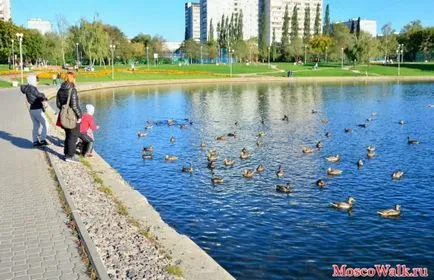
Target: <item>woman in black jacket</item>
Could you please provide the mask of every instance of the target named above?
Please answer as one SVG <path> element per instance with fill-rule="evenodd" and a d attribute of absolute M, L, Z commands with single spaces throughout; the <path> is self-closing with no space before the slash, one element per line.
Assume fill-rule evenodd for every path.
<path fill-rule="evenodd" d="M 82 114 L 79 105 L 79 100 L 77 91 L 75 87 L 76 80 L 74 72 L 68 72 L 65 81 L 61 86 L 57 93 L 56 100 L 56 104 L 59 110 L 67 103 L 68 98 L 68 94 L 71 93 L 70 101 L 69 105 L 73 110 L 76 115 L 77 119 L 77 123 L 75 128 L 71 129 L 67 129 L 63 127 L 65 134 L 64 153 L 65 157 L 65 161 L 70 162 L 80 162 L 75 158 L 76 145 L 77 139 L 80 133 L 80 125 Z"/>

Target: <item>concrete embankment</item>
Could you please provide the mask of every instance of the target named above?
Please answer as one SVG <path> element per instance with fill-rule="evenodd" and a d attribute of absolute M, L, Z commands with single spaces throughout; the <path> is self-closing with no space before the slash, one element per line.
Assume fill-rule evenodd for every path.
<path fill-rule="evenodd" d="M 67 182 L 67 191 L 71 193 L 74 203 L 84 222 L 111 277 L 129 275 L 136 279 L 143 277 L 150 279 L 157 277 L 164 279 L 170 279 L 174 276 L 166 273 L 170 265 L 179 266 L 185 279 L 235 279 L 204 251 L 186 236 L 178 233 L 163 221 L 158 213 L 141 193 L 135 190 L 106 162 L 97 153 L 93 158 L 87 160 L 89 171 L 83 166 L 78 167 L 62 166 L 69 164 L 57 159 L 52 162 L 56 165 L 60 165 L 60 169 Z M 113 82 L 115 83 L 85 84 L 77 86 L 79 92 L 104 88 L 140 85 L 149 85 L 144 83 Z M 56 92 L 53 87 L 42 89 L 49 98 L 54 97 Z M 61 146 L 52 145 L 55 153 L 61 154 Z M 125 213 L 119 214 L 119 205 L 125 208 Z M 54 111 L 49 113 L 54 122 Z M 58 132 L 55 137 L 62 138 Z M 150 237 L 150 242 L 143 237 Z M 145 234 L 139 234 L 145 229 Z M 94 182 L 99 181 L 100 186 Z"/>

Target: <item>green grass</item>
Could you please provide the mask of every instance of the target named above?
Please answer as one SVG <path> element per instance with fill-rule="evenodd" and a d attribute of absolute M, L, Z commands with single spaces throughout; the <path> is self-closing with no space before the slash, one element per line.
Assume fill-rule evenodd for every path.
<path fill-rule="evenodd" d="M 12 85 L 10 82 L 1 81 L 0 79 L 0 88 L 5 88 L 13 86 Z"/>
<path fill-rule="evenodd" d="M 434 64 L 427 64 L 423 63 L 419 64 L 413 63 L 406 63 L 400 66 L 400 76 L 434 76 Z M 355 69 L 360 71 L 364 73 L 368 70 L 368 75 L 373 76 L 398 76 L 398 64 L 386 65 L 372 64 L 370 65 L 364 65 L 356 66 Z"/>

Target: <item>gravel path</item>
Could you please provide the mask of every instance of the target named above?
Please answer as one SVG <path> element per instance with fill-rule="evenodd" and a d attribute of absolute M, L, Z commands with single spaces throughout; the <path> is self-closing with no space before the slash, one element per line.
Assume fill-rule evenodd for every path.
<path fill-rule="evenodd" d="M 60 157 L 63 151 L 62 145 L 63 141 L 53 141 L 64 138 L 58 134 L 51 138 L 53 144 L 49 147 L 48 151 L 57 155 L 53 162 L 59 169 L 65 181 L 67 190 L 71 195 L 90 236 L 94 242 L 111 279 L 178 279 L 167 272 L 166 267 L 170 262 L 165 256 L 164 252 L 160 251 L 154 243 L 144 236 L 139 233 L 139 229 L 129 224 L 127 216 L 118 213 L 118 209 L 114 201 L 104 193 L 98 190 L 98 186 L 91 175 L 89 170 L 82 164 L 65 162 Z"/>

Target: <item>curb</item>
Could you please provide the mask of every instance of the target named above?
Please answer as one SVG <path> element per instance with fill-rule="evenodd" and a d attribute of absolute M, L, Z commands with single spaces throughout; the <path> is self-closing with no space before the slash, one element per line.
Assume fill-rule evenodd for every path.
<path fill-rule="evenodd" d="M 96 249 L 96 247 L 89 235 L 85 226 L 81 219 L 78 211 L 74 206 L 72 198 L 66 190 L 65 186 L 65 182 L 58 169 L 54 162 L 51 154 L 45 151 L 50 163 L 54 170 L 61 189 L 64 195 L 66 201 L 70 209 L 76 224 L 78 233 L 83 241 L 85 249 L 88 255 L 89 259 L 93 266 L 96 272 L 98 279 L 103 280 L 110 280 L 109 276 L 105 267 L 101 260 L 100 256 Z"/>

